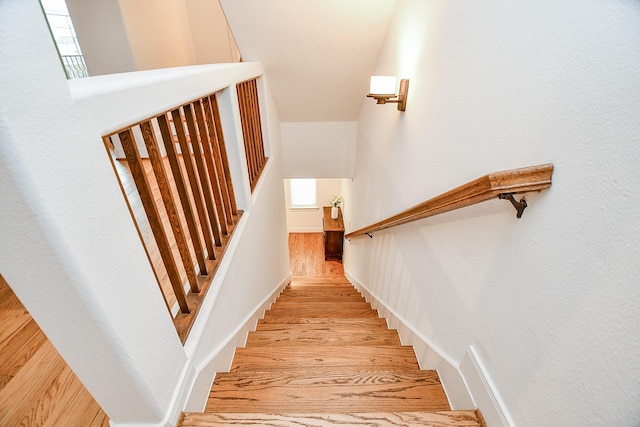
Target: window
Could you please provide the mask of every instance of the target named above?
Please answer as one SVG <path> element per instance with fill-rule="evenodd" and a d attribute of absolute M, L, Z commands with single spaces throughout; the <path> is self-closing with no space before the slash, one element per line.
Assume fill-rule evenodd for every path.
<path fill-rule="evenodd" d="M 88 77 L 88 73 L 87 69 L 66 4 L 64 0 L 41 0 L 42 5 L 53 37 L 55 41 L 58 51 L 68 79 Z"/>
<path fill-rule="evenodd" d="M 316 179 L 290 179 L 291 208 L 317 208 L 317 202 Z"/>

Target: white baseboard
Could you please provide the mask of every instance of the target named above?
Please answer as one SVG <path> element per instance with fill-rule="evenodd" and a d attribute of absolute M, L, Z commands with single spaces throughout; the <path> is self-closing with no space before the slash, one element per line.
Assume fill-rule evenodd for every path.
<path fill-rule="evenodd" d="M 450 358 L 433 343 L 414 329 L 399 315 L 383 303 L 362 284 L 346 273 L 348 279 L 379 314 L 380 317 L 386 318 L 389 327 L 397 330 L 402 344 L 413 346 L 420 368 L 427 370 L 437 370 L 442 384 L 452 409 L 473 409 L 475 406 L 459 370 L 456 368 L 457 364 L 454 360 Z"/>
<path fill-rule="evenodd" d="M 504 405 L 491 380 L 474 347 L 470 345 L 460 364 L 460 371 L 466 383 L 472 398 L 476 405 L 480 410 L 488 427 L 498 426 L 509 427 L 515 425 L 508 413 L 504 408 Z"/>
<path fill-rule="evenodd" d="M 265 311 L 269 309 L 276 299 L 291 280 L 291 274 L 281 284 L 276 287 L 272 293 L 268 296 L 246 317 L 244 322 L 237 327 L 228 339 L 212 351 L 210 355 L 205 362 L 195 368 L 196 374 L 188 398 L 184 407 L 184 412 L 200 412 L 204 411 L 212 384 L 215 378 L 216 372 L 229 372 L 231 367 L 236 347 L 245 347 L 248 333 L 255 330 L 258 319 L 263 318 Z"/>

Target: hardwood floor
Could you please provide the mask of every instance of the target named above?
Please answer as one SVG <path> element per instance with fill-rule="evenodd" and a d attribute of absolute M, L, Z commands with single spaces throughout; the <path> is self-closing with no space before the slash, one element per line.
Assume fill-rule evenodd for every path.
<path fill-rule="evenodd" d="M 324 252 L 323 237 L 322 233 L 289 233 L 290 266 L 292 274 L 294 278 L 302 277 L 331 278 L 344 278 L 344 271 L 342 261 L 334 260 L 325 261 L 324 256 Z"/>
<path fill-rule="evenodd" d="M 61 357 L 11 290 L 4 278 L 0 274 L 0 426 L 95 427 L 109 427 L 109 422 L 107 416 Z"/>
<path fill-rule="evenodd" d="M 258 323 L 256 331 L 249 333 L 246 346 L 237 350 L 229 373 L 217 373 L 204 413 L 186 413 L 181 427 L 208 427 L 228 425 L 277 426 L 408 426 L 455 426 L 480 427 L 475 411 L 451 411 L 436 371 L 420 370 L 412 347 L 401 345 L 397 331 L 388 329 L 386 323 L 345 278 L 340 261 L 323 261 L 322 235 L 298 234 L 289 237 L 293 279 L 272 307 Z"/>

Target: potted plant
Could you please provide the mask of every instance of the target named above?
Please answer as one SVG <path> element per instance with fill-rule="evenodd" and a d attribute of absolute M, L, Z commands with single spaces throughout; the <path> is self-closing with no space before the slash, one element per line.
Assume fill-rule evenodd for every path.
<path fill-rule="evenodd" d="M 343 197 L 339 194 L 334 194 L 331 198 L 330 200 L 330 204 L 332 208 L 331 211 L 331 218 L 333 219 L 337 219 L 338 217 L 338 208 L 342 202 L 343 201 Z"/>

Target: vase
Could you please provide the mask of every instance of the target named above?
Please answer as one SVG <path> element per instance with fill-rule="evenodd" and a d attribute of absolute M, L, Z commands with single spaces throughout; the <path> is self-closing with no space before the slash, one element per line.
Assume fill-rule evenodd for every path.
<path fill-rule="evenodd" d="M 332 206 L 331 211 L 331 218 L 333 219 L 337 219 L 338 217 L 338 207 L 334 206 Z"/>

